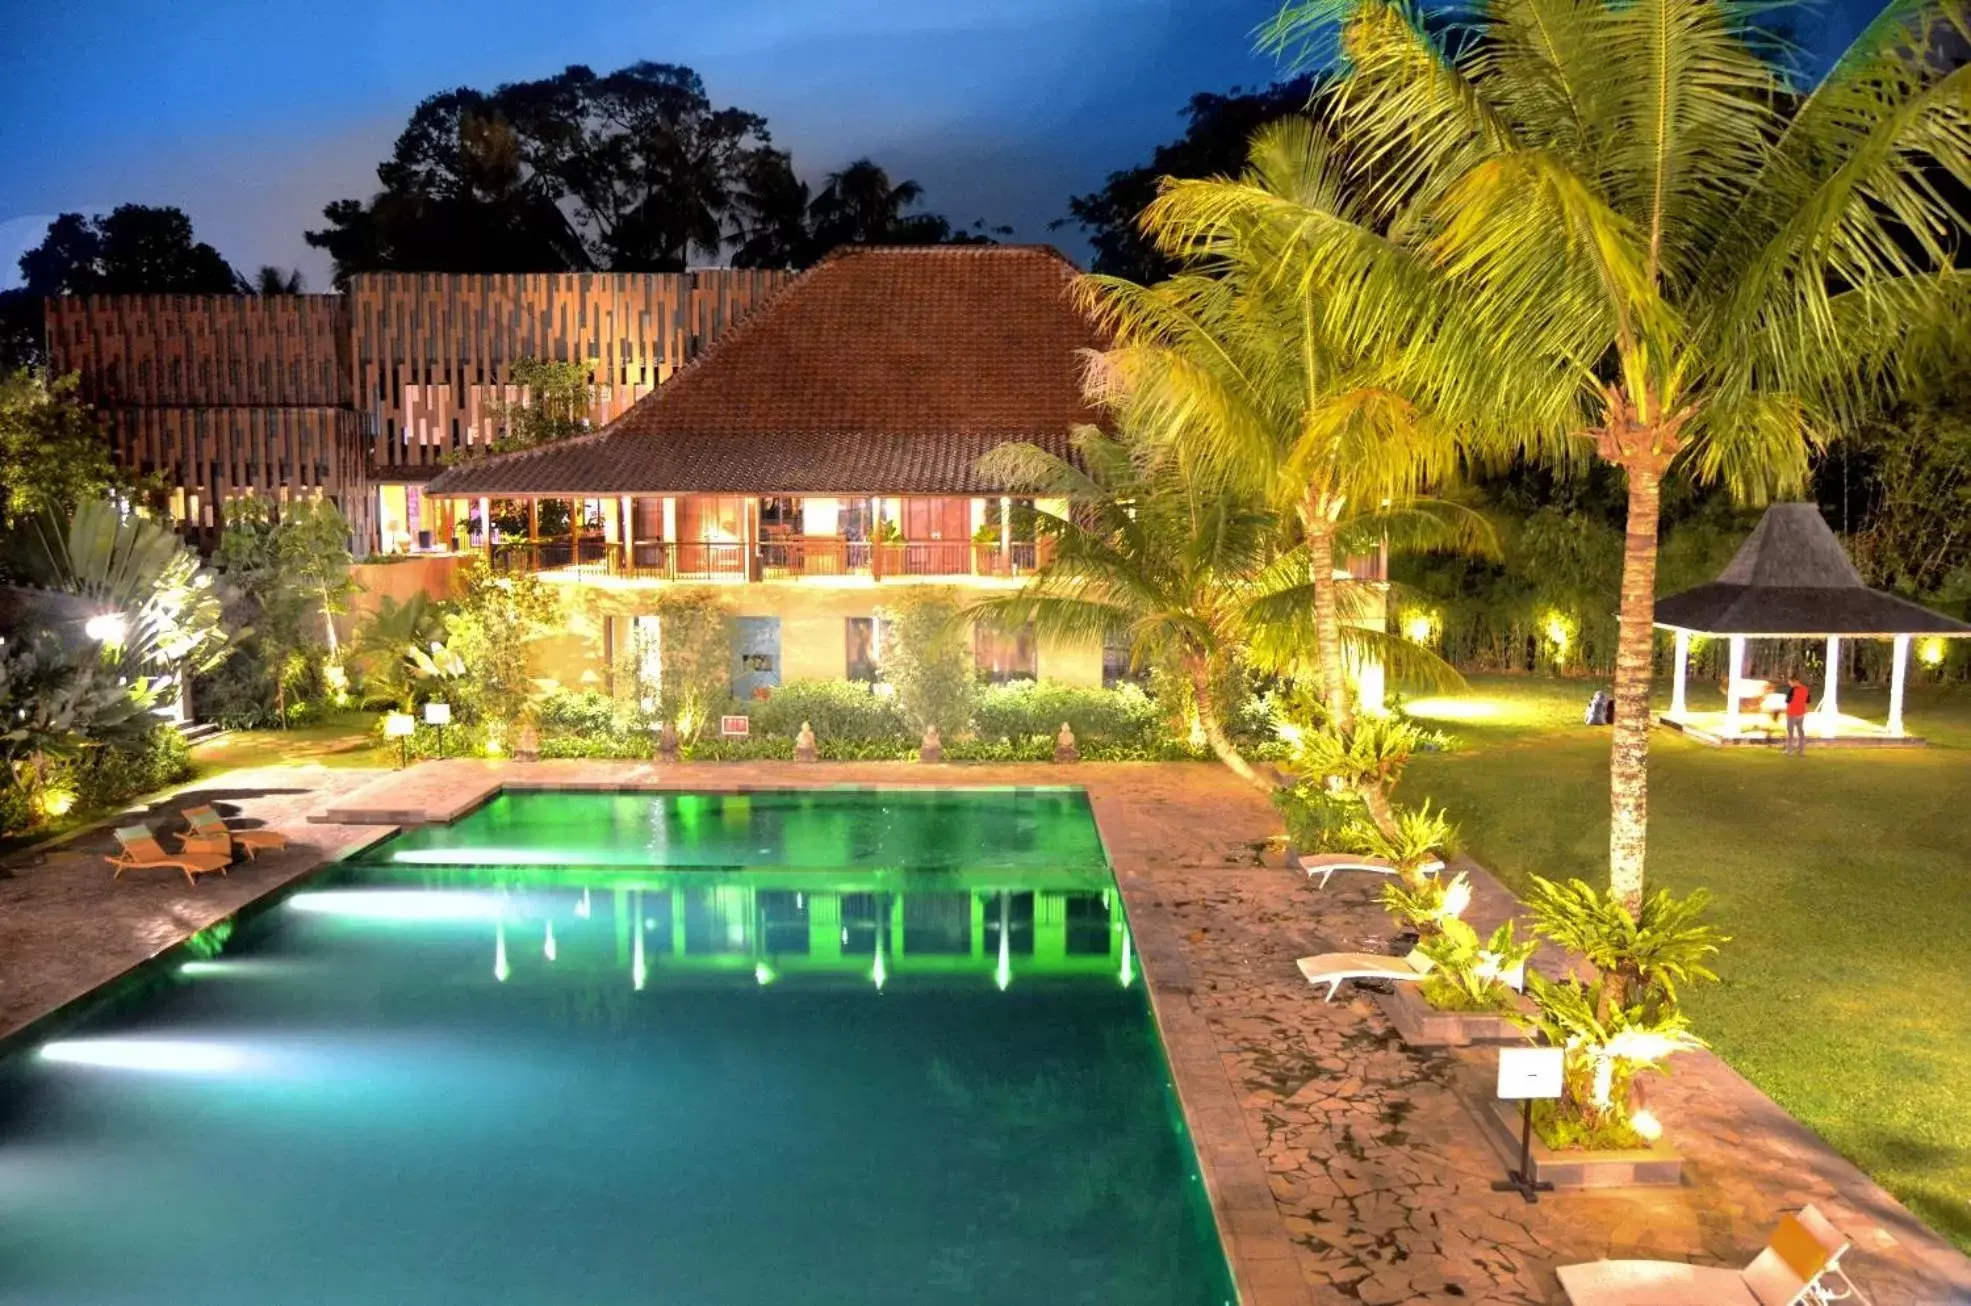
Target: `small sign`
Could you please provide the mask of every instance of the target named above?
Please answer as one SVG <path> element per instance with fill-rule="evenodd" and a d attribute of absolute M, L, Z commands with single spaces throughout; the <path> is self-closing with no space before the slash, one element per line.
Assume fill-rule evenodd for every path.
<path fill-rule="evenodd" d="M 720 721 L 720 732 L 723 737 L 732 738 L 744 738 L 750 736 L 750 718 L 745 715 L 722 715 Z"/>
<path fill-rule="evenodd" d="M 1508 1047 L 1500 1049 L 1497 1095 L 1502 1100 L 1552 1099 L 1562 1096 L 1563 1082 L 1564 1050 L 1557 1047 Z"/>

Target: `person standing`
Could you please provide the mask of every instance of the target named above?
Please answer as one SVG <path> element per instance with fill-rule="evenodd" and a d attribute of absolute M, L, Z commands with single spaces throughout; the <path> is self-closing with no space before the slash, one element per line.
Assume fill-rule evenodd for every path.
<path fill-rule="evenodd" d="M 1804 757 L 1806 743 L 1805 720 L 1808 710 L 1810 691 L 1795 672 L 1789 672 L 1785 701 L 1785 740 L 1783 751 Z"/>

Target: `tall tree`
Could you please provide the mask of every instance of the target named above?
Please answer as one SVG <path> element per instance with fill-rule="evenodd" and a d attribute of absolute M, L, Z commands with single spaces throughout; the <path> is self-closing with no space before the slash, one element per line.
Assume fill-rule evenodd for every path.
<path fill-rule="evenodd" d="M 231 294 L 243 288 L 241 278 L 212 245 L 195 239 L 190 219 L 178 208 L 124 204 L 103 216 L 63 213 L 52 222 L 42 243 L 22 255 L 18 263 L 28 292 L 37 297 L 73 294 Z"/>
<path fill-rule="evenodd" d="M 830 174 L 809 207 L 814 240 L 823 250 L 844 244 L 933 244 L 945 242 L 952 234 L 949 221 L 937 215 L 905 213 L 921 201 L 924 188 L 913 180 L 894 182 L 880 165 L 867 157 L 855 160 L 841 170 Z"/>
<path fill-rule="evenodd" d="M 1249 164 L 1236 182 L 1175 183 L 1143 214 L 1142 225 L 1163 254 L 1191 269 L 1148 288 L 1113 277 L 1088 277 L 1085 296 L 1118 340 L 1099 371 L 1131 426 L 1166 448 L 1188 475 L 1223 483 L 1291 523 L 1311 569 L 1315 666 L 1328 716 L 1339 730 L 1353 728 L 1354 706 L 1344 647 L 1382 641 L 1380 630 L 1363 630 L 1364 595 L 1341 581 L 1348 553 L 1373 551 L 1381 539 L 1490 549 L 1489 532 L 1481 518 L 1433 495 L 1457 476 L 1468 452 L 1463 433 L 1388 385 L 1400 359 L 1390 341 L 1322 311 L 1330 296 L 1321 264 L 1279 275 L 1294 253 L 1268 218 L 1276 205 L 1322 213 L 1341 223 L 1353 220 L 1357 205 L 1339 181 L 1327 142 L 1309 119 L 1296 115 L 1263 129 L 1252 142 Z M 1226 211 L 1227 192 L 1258 207 L 1256 213 Z"/>
<path fill-rule="evenodd" d="M 1321 270 L 1326 312 L 1388 338 L 1402 366 L 1392 382 L 1458 423 L 1576 435 L 1627 477 L 1627 523 L 1620 597 L 1611 775 L 1610 888 L 1633 909 L 1641 902 L 1645 867 L 1653 596 L 1662 483 L 1674 470 L 1723 484 L 1747 501 L 1799 489 L 1812 446 L 1890 393 L 1967 322 L 1964 278 L 1950 266 L 1966 223 L 1936 181 L 1971 182 L 1971 73 L 1938 37 L 1965 28 L 1957 1 L 1899 0 L 1885 9 L 1815 87 L 1792 87 L 1754 8 L 1706 0 L 1502 0 L 1462 15 L 1473 37 L 1453 42 L 1434 36 L 1405 0 L 1311 0 L 1285 9 L 1270 31 L 1276 49 L 1328 49 L 1337 24 L 1346 69 L 1331 121 L 1350 161 L 1372 161 L 1382 180 L 1364 189 L 1362 219 L 1252 191 L 1219 195 L 1221 216 L 1270 220 L 1293 247 L 1281 264 Z"/>
<path fill-rule="evenodd" d="M 66 518 L 81 502 L 131 488 L 128 479 L 112 459 L 108 442 L 92 411 L 76 398 L 77 378 L 73 375 L 50 382 L 39 370 L 21 369 L 0 375 L 0 519 L 8 528 L 33 517 Z"/>
<path fill-rule="evenodd" d="M 1092 271 L 1147 285 L 1172 275 L 1179 269 L 1139 227 L 1137 218 L 1155 198 L 1164 177 L 1202 178 L 1234 176 L 1244 168 L 1251 140 L 1261 127 L 1307 109 L 1314 87 L 1313 79 L 1302 75 L 1252 92 L 1235 87 L 1225 94 L 1201 92 L 1192 96 L 1183 112 L 1187 126 L 1179 139 L 1156 146 L 1148 163 L 1110 173 L 1102 189 L 1068 200 L 1069 216 L 1050 225 L 1060 227 L 1072 222 L 1087 236 L 1094 252 Z"/>
<path fill-rule="evenodd" d="M 305 278 L 299 269 L 284 269 L 271 265 L 261 265 L 251 283 L 254 293 L 262 295 L 299 295 L 305 292 Z"/>

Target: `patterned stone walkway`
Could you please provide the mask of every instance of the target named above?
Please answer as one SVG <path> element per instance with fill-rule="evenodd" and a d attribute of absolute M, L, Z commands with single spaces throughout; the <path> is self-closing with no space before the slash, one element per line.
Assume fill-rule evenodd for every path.
<path fill-rule="evenodd" d="M 1489 1188 L 1504 1167 L 1465 1105 L 1485 1092 L 1492 1053 L 1415 1053 L 1402 1047 L 1374 1002 L 1359 993 L 1322 1004 L 1292 967 L 1301 954 L 1377 946 L 1389 928 L 1365 877 L 1338 876 L 1325 892 L 1260 851 L 1277 822 L 1264 800 L 1216 767 L 1167 765 L 970 766 L 448 762 L 383 775 L 303 766 L 237 773 L 159 806 L 151 823 L 166 829 L 180 807 L 202 800 L 291 833 L 297 846 L 194 888 L 163 875 L 111 884 L 98 856 L 110 846 L 107 830 L 14 865 L 0 884 L 0 1034 L 20 1026 L 255 898 L 408 819 L 453 817 L 502 785 L 710 789 L 823 785 L 1085 785 L 1121 884 L 1172 1068 L 1245 1306 L 1302 1306 L 1306 1303 L 1561 1302 L 1554 1266 L 1604 1256 L 1653 1256 L 1727 1265 L 1749 1261 L 1781 1212 L 1814 1201 L 1856 1242 L 1849 1268 L 1878 1306 L 1971 1304 L 1971 1262 L 1923 1227 L 1878 1187 L 1709 1053 L 1681 1058 L 1674 1078 L 1656 1081 L 1652 1101 L 1689 1162 L 1683 1188 L 1548 1196 L 1536 1207 Z M 1475 867 L 1477 924 L 1488 925 L 1515 909 L 1511 896 Z"/>

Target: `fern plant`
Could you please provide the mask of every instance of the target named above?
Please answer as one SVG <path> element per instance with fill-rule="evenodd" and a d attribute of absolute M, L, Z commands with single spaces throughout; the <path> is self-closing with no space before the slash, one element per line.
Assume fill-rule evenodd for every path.
<path fill-rule="evenodd" d="M 1381 902 L 1398 924 L 1414 930 L 1421 940 L 1430 940 L 1442 933 L 1446 922 L 1459 919 L 1470 904 L 1472 892 L 1467 875 L 1460 874 L 1447 880 L 1444 876 L 1426 878 L 1414 886 L 1398 881 L 1385 885 L 1381 895 Z"/>
<path fill-rule="evenodd" d="M 1551 1145 L 1572 1138 L 1598 1146 L 1639 1146 L 1644 1140 L 1631 1125 L 1633 1082 L 1641 1074 L 1657 1070 L 1674 1053 L 1704 1046 L 1681 1011 L 1669 1006 L 1652 1010 L 1642 1004 L 1604 1008 L 1600 996 L 1578 980 L 1550 981 L 1536 972 L 1529 972 L 1527 991 L 1534 1003 L 1534 1014 L 1524 1020 L 1549 1044 L 1564 1049 L 1563 1096 L 1536 1119 Z"/>
<path fill-rule="evenodd" d="M 1653 1015 L 1677 1010 L 1682 985 L 1718 980 L 1708 962 L 1729 938 L 1699 918 L 1710 903 L 1708 893 L 1700 889 L 1679 900 L 1664 888 L 1645 897 L 1636 913 L 1630 913 L 1619 894 L 1573 879 L 1562 885 L 1535 875 L 1527 904 L 1541 933 L 1591 963 L 1603 978 L 1596 1006 L 1598 1018 L 1607 1021 L 1620 1009 L 1638 1006 Z"/>
<path fill-rule="evenodd" d="M 1526 966 L 1537 946 L 1537 939 L 1517 939 L 1514 921 L 1507 921 L 1485 939 L 1471 925 L 1456 916 L 1441 919 L 1437 936 L 1420 942 L 1419 949 L 1435 966 L 1420 988 L 1423 998 L 1441 1011 L 1510 1012 L 1517 1010 L 1515 995 L 1525 984 Z"/>

